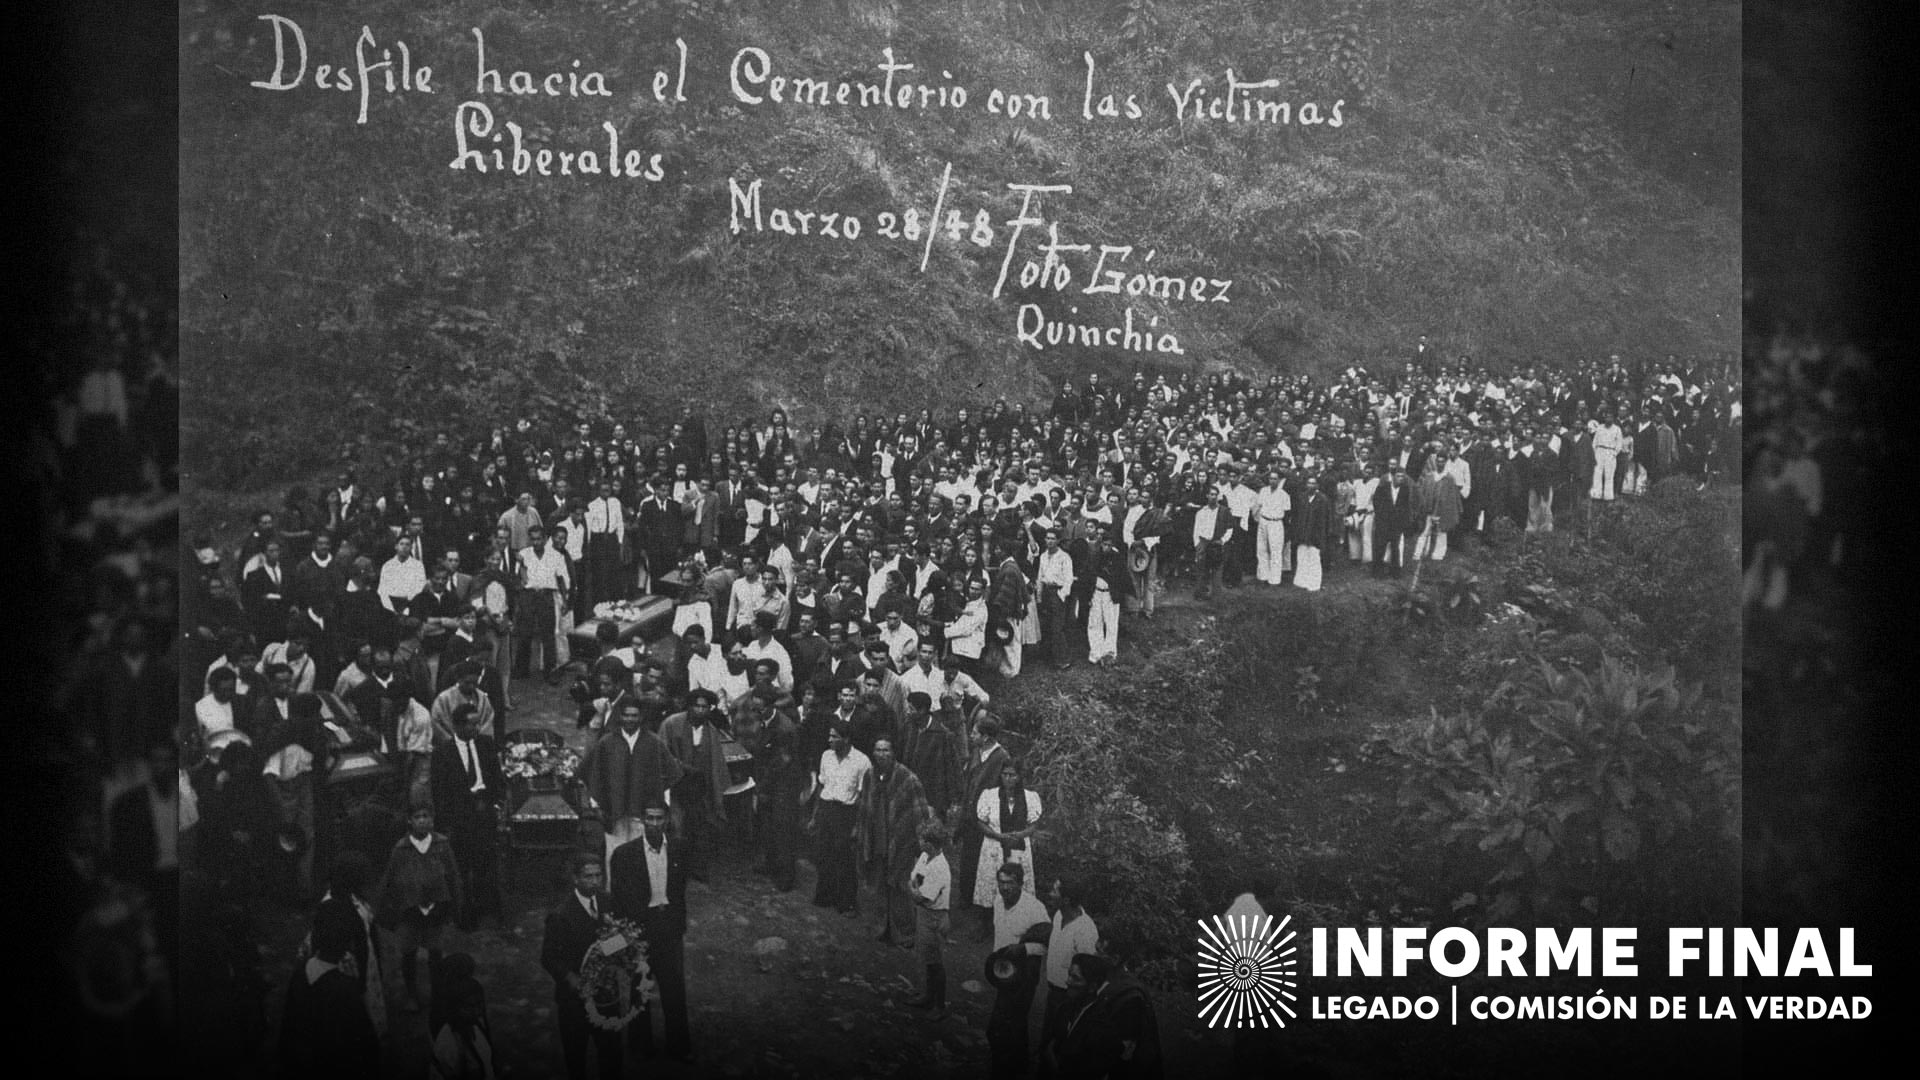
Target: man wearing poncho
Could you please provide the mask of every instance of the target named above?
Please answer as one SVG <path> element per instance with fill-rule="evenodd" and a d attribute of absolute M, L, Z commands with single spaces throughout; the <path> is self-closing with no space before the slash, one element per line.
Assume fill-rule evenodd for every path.
<path fill-rule="evenodd" d="M 1305 495 L 1296 511 L 1295 530 L 1298 546 L 1294 559 L 1294 585 L 1309 591 L 1319 591 L 1323 578 L 1322 548 L 1338 548 L 1340 538 L 1331 501 L 1322 493 L 1317 478 L 1309 477 L 1305 480 Z"/>
<path fill-rule="evenodd" d="M 879 895 L 880 922 L 876 936 L 880 941 L 910 947 L 914 936 L 914 907 L 907 890 L 907 879 L 920 852 L 918 829 L 931 818 L 922 784 L 912 770 L 896 761 L 893 738 L 883 736 L 875 741 L 867 795 L 861 803 L 862 862 Z"/>
<path fill-rule="evenodd" d="M 680 779 L 682 769 L 658 736 L 644 729 L 642 702 L 629 698 L 622 703 L 615 728 L 606 732 L 585 753 L 578 772 L 589 796 L 601 814 L 605 832 L 605 858 L 610 861 L 614 849 L 641 835 L 641 814 L 649 802 L 662 802 L 669 787 Z"/>
<path fill-rule="evenodd" d="M 726 821 L 724 794 L 730 783 L 720 730 L 711 721 L 718 696 L 704 689 L 690 693 L 688 710 L 668 717 L 660 727 L 660 738 L 679 767 L 680 778 L 671 782 L 677 834 L 685 840 L 690 876 L 703 881 L 716 829 Z"/>

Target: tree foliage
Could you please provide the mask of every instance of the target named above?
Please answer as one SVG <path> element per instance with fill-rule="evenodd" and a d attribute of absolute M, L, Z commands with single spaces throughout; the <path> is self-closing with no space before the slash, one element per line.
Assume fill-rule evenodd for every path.
<path fill-rule="evenodd" d="M 1455 901 L 1455 908 L 1490 923 L 1587 921 L 1611 924 L 1730 911 L 1740 831 L 1739 726 L 1734 709 L 1703 705 L 1699 686 L 1679 683 L 1671 667 L 1648 671 L 1607 657 L 1596 672 L 1541 662 L 1496 687 L 1481 710 L 1431 718 L 1390 738 L 1389 748 L 1405 772 L 1400 804 L 1425 828 L 1428 842 L 1447 848 L 1485 878 Z"/>

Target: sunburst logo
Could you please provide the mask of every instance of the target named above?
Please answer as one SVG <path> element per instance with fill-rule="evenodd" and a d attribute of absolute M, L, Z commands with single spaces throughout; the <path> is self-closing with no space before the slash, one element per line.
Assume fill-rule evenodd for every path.
<path fill-rule="evenodd" d="M 1293 1008 L 1297 958 L 1296 933 L 1287 927 L 1290 915 L 1276 924 L 1270 916 L 1232 915 L 1200 920 L 1199 955 L 1199 1016 L 1209 1027 L 1248 1028 L 1284 1027 L 1288 1018 L 1297 1018 Z"/>

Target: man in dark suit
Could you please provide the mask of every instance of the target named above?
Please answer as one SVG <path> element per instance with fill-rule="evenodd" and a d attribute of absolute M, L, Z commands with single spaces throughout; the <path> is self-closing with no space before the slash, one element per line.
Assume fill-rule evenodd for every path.
<path fill-rule="evenodd" d="M 659 989 L 665 1029 L 665 1052 L 668 1057 L 685 1061 L 692 1057 L 685 987 L 684 939 L 687 923 L 686 900 L 687 879 L 682 844 L 667 837 L 668 812 L 663 804 L 652 801 L 642 813 L 642 840 L 617 847 L 612 857 L 611 911 L 642 926 L 648 946 L 648 961 Z M 650 1058 L 653 1053 L 651 1011 L 642 1014 L 629 1029 L 629 1046 L 637 1053 Z"/>
<path fill-rule="evenodd" d="M 1411 505 L 1413 490 L 1405 467 L 1396 467 L 1391 470 L 1390 480 L 1377 486 L 1373 499 L 1375 551 L 1373 557 L 1373 575 L 1381 576 L 1390 572 L 1394 576 L 1399 576 L 1404 565 L 1408 543 L 1406 536 L 1414 521 Z"/>
<path fill-rule="evenodd" d="M 650 481 L 651 493 L 638 507 L 636 521 L 637 543 L 644 556 L 654 593 L 665 592 L 667 587 L 660 580 L 677 567 L 683 535 L 680 507 L 669 498 L 669 484 L 665 478 L 656 476 Z"/>
<path fill-rule="evenodd" d="M 738 547 L 744 540 L 747 525 L 746 512 L 747 486 L 739 468 L 735 466 L 729 470 L 729 475 L 723 480 L 717 479 L 715 490 L 718 497 L 719 519 L 717 523 L 719 544 L 726 547 Z"/>
<path fill-rule="evenodd" d="M 260 563 L 245 575 L 241 588 L 241 599 L 256 639 L 263 644 L 283 640 L 289 612 L 287 569 L 281 562 L 281 543 L 277 538 L 265 542 Z"/>
<path fill-rule="evenodd" d="M 474 575 L 461 571 L 462 557 L 459 548 L 451 547 L 443 553 L 442 565 L 446 568 L 448 575 L 448 588 L 462 604 L 470 604 L 473 598 L 475 579 Z"/>
<path fill-rule="evenodd" d="M 828 655 L 816 664 L 812 676 L 813 685 L 824 693 L 837 694 L 839 686 L 855 684 L 866 669 L 856 654 L 855 640 L 847 635 L 844 623 L 834 623 L 829 626 L 827 633 Z"/>
<path fill-rule="evenodd" d="M 179 764 L 178 749 L 171 738 L 159 734 L 152 738 L 146 761 L 149 773 L 147 781 L 120 795 L 112 805 L 109 816 L 107 868 L 119 879 L 141 886 L 148 894 L 163 953 L 171 964 L 177 964 L 180 875 L 178 850 Z"/>
<path fill-rule="evenodd" d="M 1161 1041 L 1150 997 L 1138 981 L 1114 967 L 1109 959 L 1095 954 L 1074 955 L 1069 968 L 1069 995 L 1059 1036 L 1046 1049 L 1046 1060 L 1063 1080 L 1102 1077 L 1119 1080 L 1156 1080 L 1164 1074 Z"/>
<path fill-rule="evenodd" d="M 1443 359 L 1442 350 L 1429 340 L 1429 336 L 1422 333 L 1408 358 L 1409 364 L 1422 375 L 1432 376 L 1437 374 Z"/>
<path fill-rule="evenodd" d="M 329 877 L 329 888 L 315 909 L 312 934 L 316 939 L 326 934 L 321 925 L 334 922 L 344 929 L 346 938 L 351 942 L 348 951 L 354 960 L 354 975 L 368 1001 L 377 1029 L 383 1029 L 385 1018 L 380 936 L 369 899 L 377 882 L 367 856 L 362 851 L 347 849 L 335 857 Z M 375 999 L 384 1002 L 377 1014 L 372 1006 Z"/>
<path fill-rule="evenodd" d="M 500 767 L 498 744 L 490 737 L 479 733 L 479 710 L 471 705 L 461 705 L 452 716 L 455 738 L 437 748 L 431 759 L 430 785 L 436 816 L 453 843 L 456 862 L 467 881 L 465 893 L 469 900 L 462 913 L 462 929 L 473 930 L 480 912 L 502 913 L 497 879 L 495 843 L 499 809 L 506 796 L 506 783 Z"/>
<path fill-rule="evenodd" d="M 436 695 L 454 684 L 457 672 L 462 664 L 475 659 L 492 650 L 482 648 L 477 639 L 478 616 L 473 608 L 465 607 L 456 615 L 451 633 L 446 638 L 441 653 L 440 665 L 434 691 Z"/>
<path fill-rule="evenodd" d="M 315 534 L 312 551 L 288 572 L 285 596 L 289 603 L 300 608 L 309 610 L 331 604 L 345 589 L 348 568 L 333 556 L 332 536 L 324 531 Z"/>
<path fill-rule="evenodd" d="M 702 478 L 697 483 L 697 489 L 682 502 L 683 540 L 688 549 L 706 550 L 718 544 L 721 501 L 710 479 Z"/>
<path fill-rule="evenodd" d="M 413 598 L 406 609 L 408 614 L 421 620 L 424 625 L 451 630 L 463 610 L 471 610 L 470 605 L 458 597 L 451 588 L 450 574 L 444 563 L 431 569 L 427 588 Z"/>
<path fill-rule="evenodd" d="M 315 927 L 311 958 L 295 968 L 288 983 L 278 1055 L 284 1076 L 302 1078 L 378 1075 L 381 1040 L 368 1013 L 359 981 L 341 970 L 342 961 L 351 953 L 353 929 L 343 922 L 330 920 Z"/>
<path fill-rule="evenodd" d="M 395 669 L 391 649 L 382 647 L 373 649 L 369 661 L 371 667 L 368 677 L 348 691 L 343 698 L 362 721 L 384 737 L 390 747 L 398 744 L 398 703 L 389 693 L 389 687 L 397 685 L 410 696 L 411 692 L 404 679 Z"/>
<path fill-rule="evenodd" d="M 580 969 L 587 952 L 595 943 L 605 913 L 603 890 L 605 875 L 598 855 L 577 851 L 568 860 L 573 889 L 546 918 L 540 965 L 554 978 L 555 1010 L 569 1080 L 585 1080 L 588 1037 L 597 1050 L 600 1080 L 617 1080 L 622 1074 L 622 1042 L 619 1033 L 594 1029 L 587 1017 Z"/>

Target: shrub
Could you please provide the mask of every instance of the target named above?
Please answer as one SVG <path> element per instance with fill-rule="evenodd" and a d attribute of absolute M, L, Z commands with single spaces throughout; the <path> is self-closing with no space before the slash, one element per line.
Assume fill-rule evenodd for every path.
<path fill-rule="evenodd" d="M 1740 825 L 1737 714 L 1727 706 L 1703 705 L 1699 686 L 1679 684 L 1672 668 L 1643 670 L 1606 657 L 1595 672 L 1543 663 L 1501 684 L 1481 711 L 1439 715 L 1389 741 L 1405 771 L 1399 804 L 1426 830 L 1427 841 L 1463 856 L 1463 873 L 1486 875 L 1474 891 L 1455 901 L 1455 910 L 1476 908 L 1484 921 L 1624 922 L 1715 911 L 1726 917 L 1736 901 Z"/>
<path fill-rule="evenodd" d="M 1192 892 L 1192 863 L 1184 832 L 1128 789 L 1134 782 L 1130 759 L 1134 743 L 1118 710 L 1102 701 L 1074 700 L 1060 694 L 1041 704 L 1042 729 L 1029 755 L 1035 785 L 1046 801 L 1045 835 L 1057 841 L 1050 850 L 1039 851 L 1043 874 L 1068 873 L 1084 882 L 1099 916 L 1103 937 L 1116 952 L 1150 955 L 1190 936 L 1182 903 Z"/>

